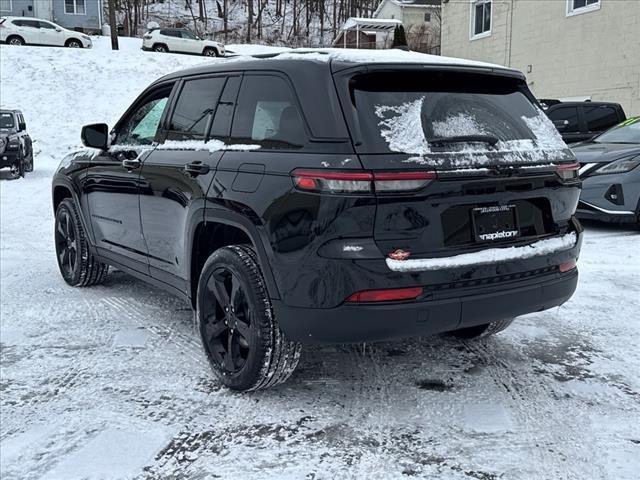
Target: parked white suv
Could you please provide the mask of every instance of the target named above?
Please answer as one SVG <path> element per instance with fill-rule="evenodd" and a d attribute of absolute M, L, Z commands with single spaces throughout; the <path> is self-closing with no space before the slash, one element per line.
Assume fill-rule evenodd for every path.
<path fill-rule="evenodd" d="M 196 54 L 208 56 L 225 56 L 225 49 L 223 45 L 217 42 L 209 40 L 203 40 L 188 30 L 180 29 L 159 28 L 151 30 L 144 34 L 142 49 L 148 51 L 185 53 Z"/>
<path fill-rule="evenodd" d="M 82 33 L 66 29 L 54 23 L 44 20 L 31 17 L 2 17 L 0 20 L 0 42 L 7 43 L 13 45 L 41 45 L 62 46 L 74 48 L 92 48 L 92 42 L 90 37 Z"/>

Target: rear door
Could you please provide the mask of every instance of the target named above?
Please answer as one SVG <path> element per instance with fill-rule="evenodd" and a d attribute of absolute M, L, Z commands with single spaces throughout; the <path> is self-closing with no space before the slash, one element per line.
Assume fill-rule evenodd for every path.
<path fill-rule="evenodd" d="M 14 20 L 12 23 L 15 25 L 19 25 L 18 33 L 22 36 L 27 44 L 41 44 L 42 40 L 40 26 L 40 22 L 36 20 Z"/>
<path fill-rule="evenodd" d="M 187 78 L 182 83 L 166 124 L 161 143 L 144 162 L 140 180 L 148 187 L 140 194 L 140 208 L 142 227 L 149 254 L 150 269 L 152 276 L 181 290 L 185 290 L 189 269 L 184 253 L 190 250 L 184 240 L 191 238 L 189 229 L 204 216 L 204 198 L 223 152 L 223 143 L 209 136 L 216 119 L 219 123 L 226 112 L 221 103 L 221 96 L 226 95 L 235 99 L 240 77 L 232 75 L 218 75 Z"/>
<path fill-rule="evenodd" d="M 582 108 L 589 138 L 601 133 L 618 124 L 621 120 L 615 108 L 609 105 L 597 105 L 593 106 L 589 105 L 582 106 Z"/>
<path fill-rule="evenodd" d="M 579 109 L 577 106 L 559 106 L 561 107 L 553 108 L 548 114 L 549 117 L 558 131 L 559 131 L 566 143 L 573 143 L 583 141 L 587 135 L 583 129 L 581 129 L 581 123 Z"/>

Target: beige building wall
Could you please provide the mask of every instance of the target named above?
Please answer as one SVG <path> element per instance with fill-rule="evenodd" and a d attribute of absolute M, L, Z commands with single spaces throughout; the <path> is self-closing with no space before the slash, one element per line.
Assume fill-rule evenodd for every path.
<path fill-rule="evenodd" d="M 567 16 L 567 0 L 493 0 L 491 34 L 483 38 L 470 39 L 471 2 L 467 0 L 451 0 L 442 5 L 442 55 L 487 61 L 519 69 L 526 74 L 530 87 L 538 98 L 590 97 L 594 101 L 613 101 L 621 104 L 628 116 L 640 113 L 640 0 L 601 0 L 600 9 Z"/>

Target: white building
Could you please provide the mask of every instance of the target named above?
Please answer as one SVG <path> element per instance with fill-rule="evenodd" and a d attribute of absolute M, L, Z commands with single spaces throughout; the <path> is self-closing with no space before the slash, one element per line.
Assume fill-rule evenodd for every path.
<path fill-rule="evenodd" d="M 486 61 L 516 68 L 525 73 L 531 88 L 538 98 L 586 98 L 596 101 L 611 101 L 621 103 L 627 115 L 640 114 L 640 0 L 442 0 L 442 55 L 453 56 Z"/>
<path fill-rule="evenodd" d="M 439 53 L 440 35 L 440 6 L 441 0 L 383 0 L 371 17 L 379 19 L 396 19 L 401 21 L 404 27 L 409 47 L 413 50 L 437 54 Z"/>

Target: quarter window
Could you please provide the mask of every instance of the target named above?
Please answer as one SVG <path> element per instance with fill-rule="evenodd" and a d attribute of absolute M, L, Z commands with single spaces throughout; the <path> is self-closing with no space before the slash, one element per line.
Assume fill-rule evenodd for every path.
<path fill-rule="evenodd" d="M 204 139 L 213 118 L 217 104 L 226 80 L 226 77 L 213 77 L 186 81 L 179 96 L 170 124 L 169 139 Z"/>
<path fill-rule="evenodd" d="M 478 38 L 490 35 L 491 31 L 492 5 L 492 0 L 474 0 L 471 4 L 471 39 Z"/>
<path fill-rule="evenodd" d="M 148 97 L 132 112 L 119 129 L 115 143 L 117 145 L 149 145 L 154 142 L 163 113 L 167 103 L 172 88 L 166 88 Z"/>
<path fill-rule="evenodd" d="M 85 6 L 85 0 L 65 0 L 65 14 L 74 14 L 83 15 L 86 13 Z"/>
<path fill-rule="evenodd" d="M 613 108 L 605 106 L 591 106 L 589 107 L 584 107 L 585 119 L 586 117 L 588 131 L 594 132 L 603 131 L 617 124 L 618 122 L 618 117 L 616 112 Z"/>
<path fill-rule="evenodd" d="M 232 138 L 237 143 L 252 143 L 259 142 L 263 147 L 276 149 L 289 148 L 298 148 L 305 144 L 307 139 L 302 119 L 296 104 L 293 93 L 285 80 L 280 77 L 268 75 L 262 76 L 245 76 L 242 84 L 232 130 Z"/>
<path fill-rule="evenodd" d="M 600 9 L 601 0 L 567 0 L 567 15 L 569 16 L 592 11 Z"/>

